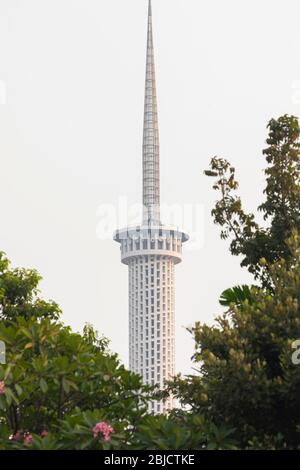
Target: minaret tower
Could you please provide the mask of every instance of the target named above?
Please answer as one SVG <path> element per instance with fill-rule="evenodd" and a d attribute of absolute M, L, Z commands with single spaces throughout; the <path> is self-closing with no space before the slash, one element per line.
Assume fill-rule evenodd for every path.
<path fill-rule="evenodd" d="M 121 262 L 128 265 L 129 273 L 129 369 L 141 375 L 144 383 L 152 385 L 157 384 L 163 389 L 165 381 L 171 379 L 175 374 L 175 265 L 181 262 L 182 256 L 182 243 L 188 240 L 188 235 L 177 228 L 163 225 L 160 220 L 160 166 L 158 121 L 156 87 L 153 40 L 151 0 L 149 1 L 145 93 L 143 145 L 143 220 L 140 226 L 124 228 L 116 231 L 113 239 L 121 244 Z M 171 398 L 164 403 L 155 402 L 151 403 L 149 411 L 155 413 L 164 413 L 174 406 Z"/>

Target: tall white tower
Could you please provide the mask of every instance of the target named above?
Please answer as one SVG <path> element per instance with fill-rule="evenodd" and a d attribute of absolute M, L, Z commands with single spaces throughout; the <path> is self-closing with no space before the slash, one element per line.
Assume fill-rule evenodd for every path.
<path fill-rule="evenodd" d="M 143 220 L 140 226 L 124 228 L 116 231 L 113 239 L 121 244 L 121 261 L 129 267 L 129 369 L 141 375 L 145 384 L 158 384 L 162 390 L 165 382 L 175 375 L 175 265 L 182 261 L 182 243 L 188 240 L 188 235 L 177 228 L 162 225 L 160 218 L 160 172 L 159 139 L 157 107 L 155 70 L 152 25 L 152 13 L 151 0 L 149 0 L 145 95 L 144 116 L 143 151 Z M 173 401 L 171 397 L 166 403 L 153 402 L 150 406 L 150 412 L 157 413 L 165 412 L 173 407 Z"/>

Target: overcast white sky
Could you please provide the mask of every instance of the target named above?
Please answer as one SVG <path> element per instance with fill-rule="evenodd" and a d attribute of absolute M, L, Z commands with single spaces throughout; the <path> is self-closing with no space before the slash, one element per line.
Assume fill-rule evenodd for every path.
<path fill-rule="evenodd" d="M 120 263 L 118 244 L 97 239 L 97 208 L 102 204 L 117 204 L 119 196 L 127 196 L 132 204 L 141 200 L 141 158 L 147 7 L 147 0 L 0 0 L 0 82 L 2 93 L 0 108 L 1 207 L 0 249 L 5 250 L 15 266 L 36 267 L 43 276 L 42 291 L 44 296 L 55 300 L 63 307 L 63 320 L 78 330 L 88 321 L 111 339 L 111 346 L 127 364 L 127 268 Z M 201 204 L 204 209 L 203 231 L 205 244 L 198 250 L 185 249 L 184 262 L 177 267 L 177 371 L 189 372 L 193 343 L 183 327 L 197 320 L 211 322 L 220 309 L 217 300 L 223 289 L 252 279 L 239 266 L 239 260 L 229 256 L 226 242 L 219 241 L 219 231 L 209 216 L 215 196 L 210 187 L 212 182 L 202 174 L 212 155 L 226 156 L 236 166 L 246 207 L 253 211 L 262 198 L 264 160 L 260 153 L 265 144 L 267 120 L 285 113 L 300 114 L 300 0 L 153 0 L 153 6 L 161 148 L 161 171 L 162 199 L 164 203 Z M 2 99 L 6 86 L 6 102 Z"/>

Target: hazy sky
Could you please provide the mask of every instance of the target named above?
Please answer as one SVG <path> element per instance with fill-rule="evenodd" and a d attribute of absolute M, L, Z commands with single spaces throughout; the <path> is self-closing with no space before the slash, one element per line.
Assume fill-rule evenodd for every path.
<path fill-rule="evenodd" d="M 1 169 L 0 199 L 1 203 L 0 249 L 5 250 L 15 266 L 36 267 L 43 276 L 42 291 L 44 296 L 55 299 L 62 307 L 64 321 L 79 330 L 87 321 L 111 339 L 111 346 L 127 364 L 127 268 L 120 263 L 118 245 L 111 240 L 100 240 L 96 233 L 98 221 L 97 210 L 103 204 L 117 204 L 120 196 L 127 196 L 131 204 L 141 200 L 142 133 L 147 7 L 147 0 L 0 0 L 0 147 Z M 186 246 L 183 263 L 177 267 L 176 312 L 177 336 L 177 370 L 189 372 L 193 342 L 183 327 L 197 320 L 211 322 L 220 309 L 217 300 L 223 289 L 252 279 L 239 266 L 239 260 L 230 256 L 227 249 L 228 243 L 219 240 L 219 231 L 209 215 L 216 195 L 210 189 L 211 181 L 202 174 L 214 154 L 229 158 L 236 167 L 246 208 L 254 210 L 262 198 L 264 161 L 261 152 L 265 145 L 267 120 L 285 113 L 300 114 L 300 0 L 153 0 L 153 6 L 161 150 L 161 190 L 163 203 L 200 204 L 203 208 L 203 247 L 196 250 Z"/>

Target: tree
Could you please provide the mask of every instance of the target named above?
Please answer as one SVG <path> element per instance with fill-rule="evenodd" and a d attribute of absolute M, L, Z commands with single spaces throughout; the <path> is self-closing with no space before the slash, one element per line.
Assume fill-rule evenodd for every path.
<path fill-rule="evenodd" d="M 231 450 L 236 449 L 236 443 L 233 437 L 234 429 L 230 429 L 226 426 L 217 426 L 208 419 L 206 419 L 202 416 L 180 411 L 173 413 L 169 416 L 148 416 L 143 419 L 137 428 L 134 438 L 134 446 L 136 449 L 155 450 Z"/>
<path fill-rule="evenodd" d="M 235 428 L 239 448 L 297 448 L 300 444 L 300 403 L 299 399 L 300 369 L 292 360 L 294 341 L 300 339 L 300 270 L 299 247 L 300 213 L 300 148 L 299 139 L 300 131 L 297 118 L 286 115 L 277 120 L 273 119 L 268 123 L 269 135 L 267 142 L 268 146 L 263 152 L 267 162 L 266 174 L 265 200 L 258 208 L 263 214 L 267 226 L 260 228 L 253 214 L 244 211 L 240 197 L 236 193 L 238 186 L 235 176 L 235 169 L 225 159 L 213 158 L 206 175 L 216 178 L 213 188 L 221 194 L 212 212 L 214 222 L 221 227 L 221 239 L 230 239 L 230 250 L 232 254 L 242 256 L 241 265 L 246 267 L 254 276 L 258 286 L 238 286 L 225 290 L 220 298 L 220 304 L 229 309 L 216 319 L 216 324 L 211 327 L 198 323 L 191 330 L 195 340 L 195 353 L 193 357 L 198 374 L 183 379 L 179 376 L 170 384 L 169 391 L 179 398 L 181 404 L 188 407 L 192 413 L 203 414 L 206 419 Z"/>
<path fill-rule="evenodd" d="M 169 388 L 179 399 L 182 405 L 190 407 L 192 413 L 203 414 L 207 419 L 237 429 L 236 437 L 239 448 L 285 448 L 296 449 L 300 444 L 300 394 L 300 366 L 292 361 L 294 342 L 300 339 L 300 262 L 299 235 L 295 230 L 286 245 L 291 256 L 268 266 L 268 270 L 273 289 L 267 292 L 255 287 L 250 288 L 249 297 L 241 301 L 239 291 L 236 298 L 232 298 L 228 311 L 217 318 L 215 325 L 211 327 L 198 323 L 192 330 L 195 340 L 196 350 L 193 358 L 200 375 L 189 376 L 185 381 L 179 376 Z"/>
<path fill-rule="evenodd" d="M 126 370 L 116 355 L 109 352 L 102 340 L 91 342 L 91 329 L 83 335 L 71 332 L 70 328 L 48 318 L 37 319 L 33 317 L 29 319 L 18 317 L 12 322 L 0 324 L 0 338 L 6 345 L 6 365 L 0 366 L 0 382 L 4 387 L 0 396 L 0 415 L 6 439 L 11 435 L 31 433 L 39 434 L 46 430 L 58 432 L 64 420 L 75 412 L 79 413 L 95 410 L 108 420 L 123 422 L 124 426 L 133 426 L 138 419 L 145 414 L 148 397 L 148 389 L 142 385 L 140 377 Z"/>
<path fill-rule="evenodd" d="M 0 435 L 4 447 L 8 445 L 8 437 L 13 436 L 12 445 L 22 445 L 27 438 L 32 435 L 40 436 L 45 432 L 52 437 L 42 441 L 44 445 L 54 446 L 53 435 L 66 428 L 68 420 L 76 415 L 82 419 L 82 413 L 94 413 L 98 417 L 115 423 L 115 429 L 130 429 L 146 412 L 151 389 L 142 385 L 140 377 L 126 370 L 117 357 L 108 350 L 108 341 L 104 338 L 100 338 L 90 325 L 86 325 L 83 335 L 73 332 L 59 321 L 60 310 L 56 302 L 47 302 L 39 297 L 38 285 L 41 277 L 35 270 L 17 269 L 10 269 L 10 263 L 4 254 L 0 252 L 0 340 L 6 345 L 6 364 L 0 365 Z"/>
<path fill-rule="evenodd" d="M 0 251 L 0 321 L 5 321 L 12 320 L 17 317 L 30 318 L 29 317 L 58 319 L 61 312 L 59 306 L 53 301 L 47 302 L 39 297 L 38 285 L 42 278 L 36 270 L 19 268 L 14 269 L 10 269 L 10 263 L 4 253 Z"/>
<path fill-rule="evenodd" d="M 221 195 L 212 212 L 215 223 L 222 227 L 221 238 L 225 239 L 231 238 L 230 248 L 232 255 L 239 255 L 243 257 L 241 265 L 246 267 L 264 287 L 271 288 L 270 281 L 269 265 L 282 258 L 287 260 L 291 254 L 286 242 L 294 229 L 300 230 L 300 149 L 299 137 L 300 133 L 298 119 L 293 116 L 284 115 L 277 120 L 273 119 L 268 123 L 269 135 L 267 141 L 268 146 L 263 152 L 267 162 L 266 174 L 265 200 L 257 209 L 263 213 L 264 219 L 270 223 L 267 227 L 261 227 L 256 223 L 253 213 L 247 214 L 243 209 L 241 199 L 236 194 L 238 183 L 235 178 L 235 169 L 224 159 L 215 157 L 211 160 L 210 167 L 205 173 L 207 176 L 218 177 L 213 186 Z M 265 265 L 260 264 L 260 258 L 264 258 L 268 261 Z"/>

